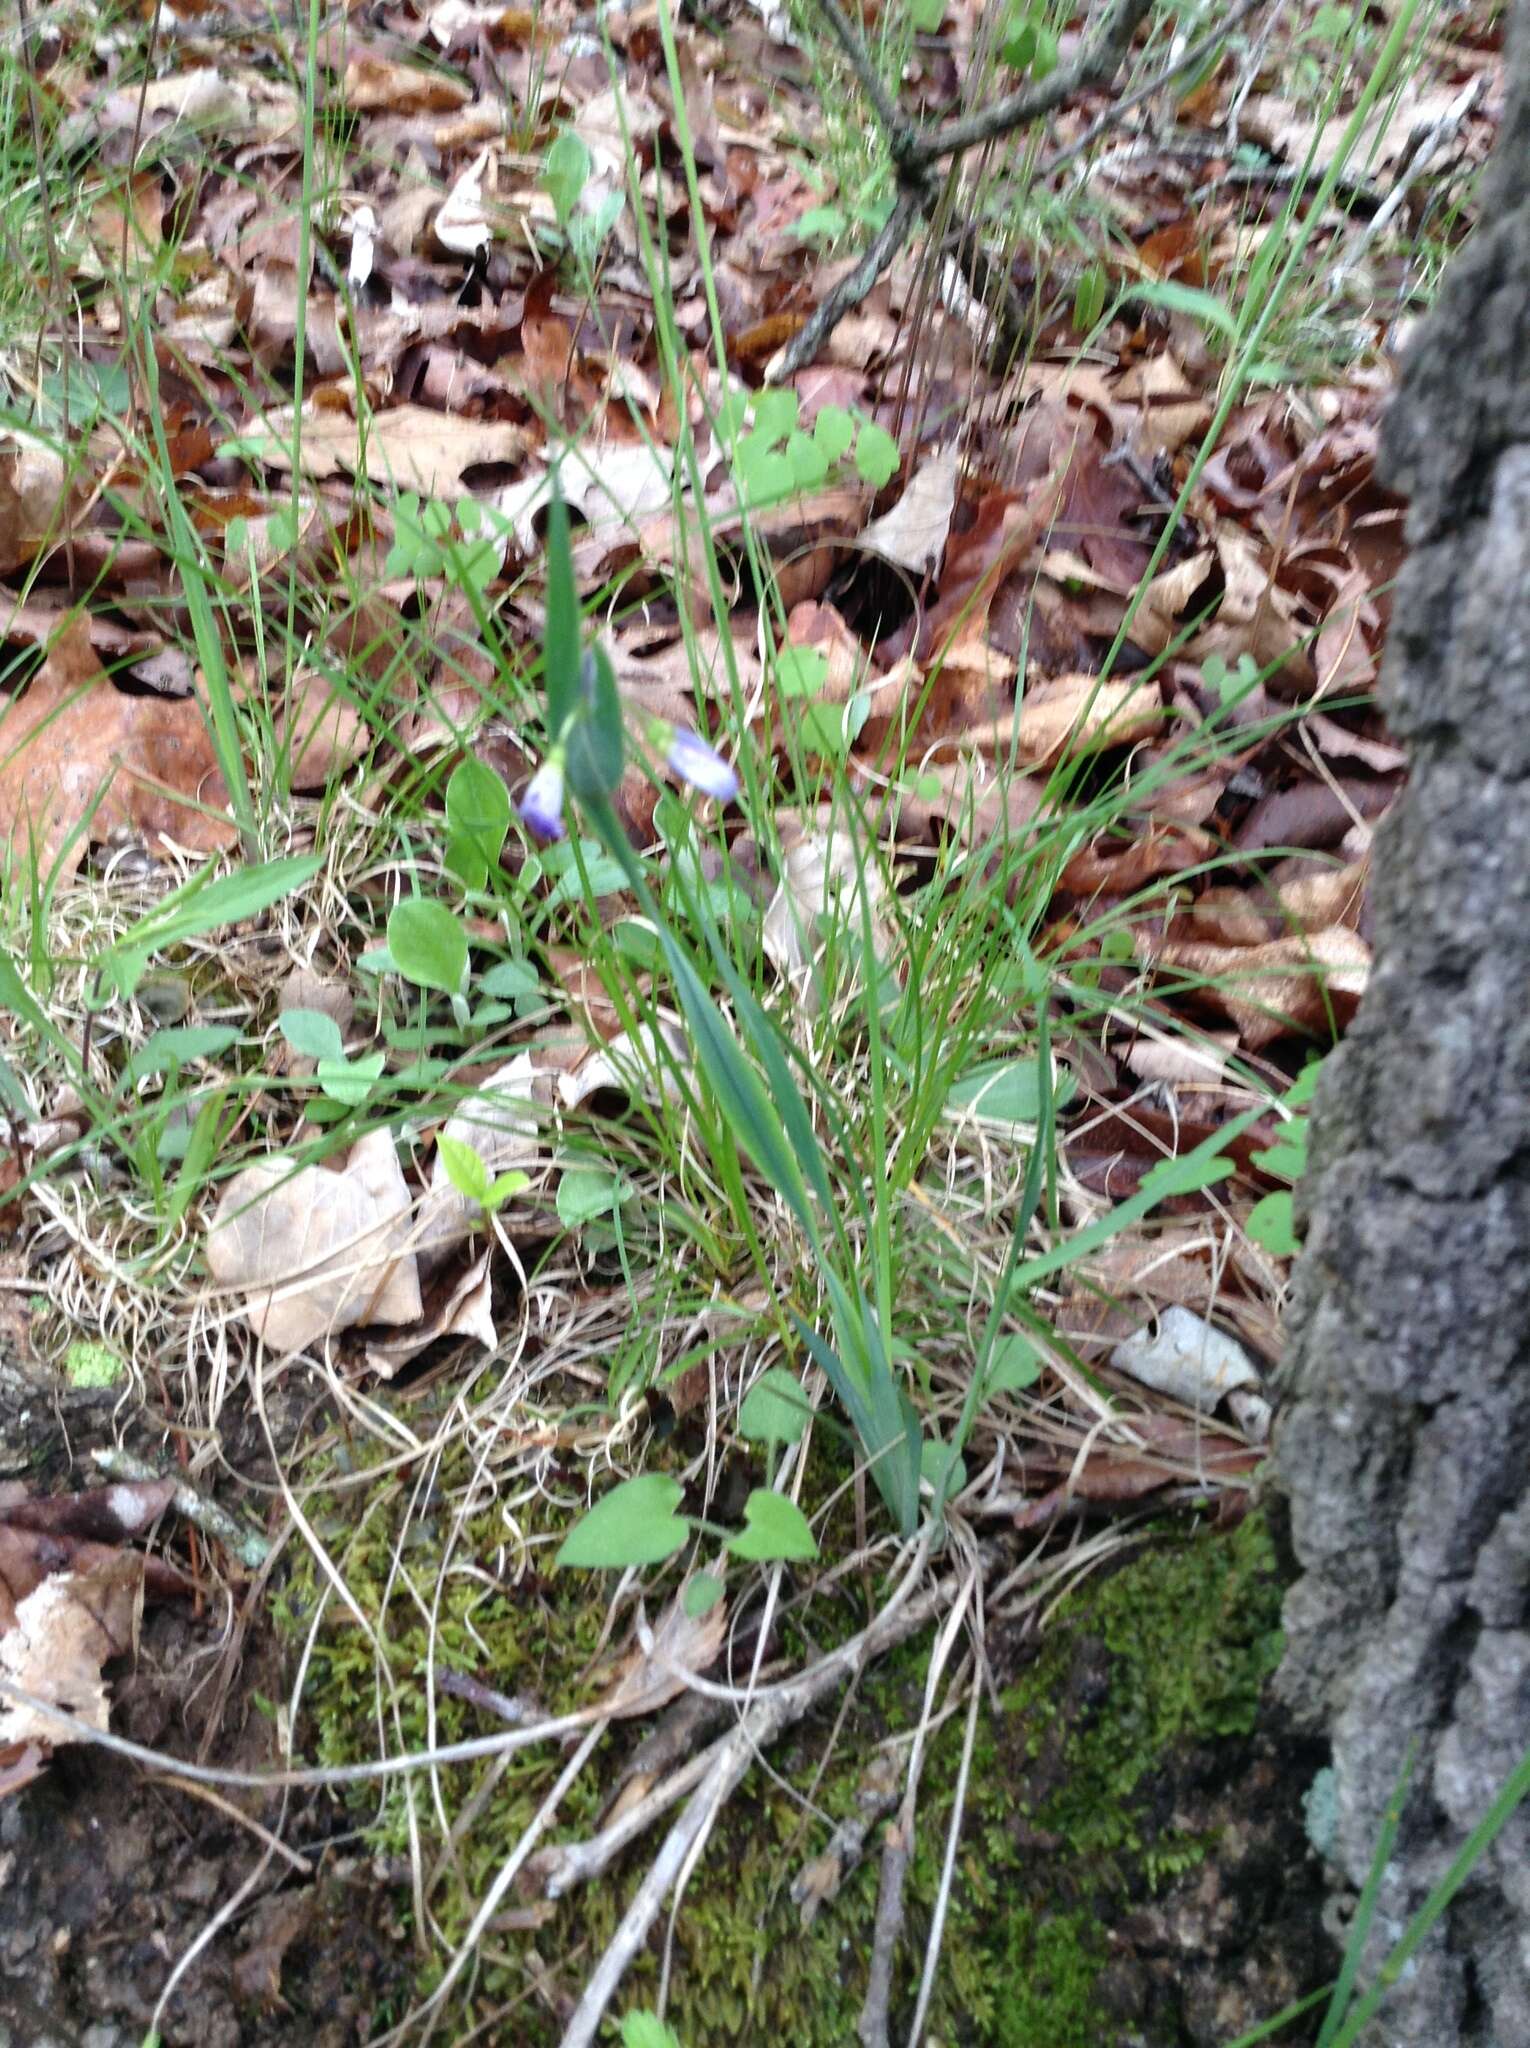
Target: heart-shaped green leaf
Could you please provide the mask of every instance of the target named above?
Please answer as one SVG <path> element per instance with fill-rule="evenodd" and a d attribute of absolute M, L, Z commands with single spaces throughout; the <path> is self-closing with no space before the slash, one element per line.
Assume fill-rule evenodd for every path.
<path fill-rule="evenodd" d="M 726 1548 L 737 1557 L 754 1562 L 810 1560 L 818 1555 L 818 1546 L 805 1516 L 797 1505 L 786 1497 L 768 1489 L 754 1489 L 745 1503 L 745 1529 L 727 1539 Z"/>
<path fill-rule="evenodd" d="M 600 1501 L 572 1528 L 557 1554 L 557 1565 L 610 1568 L 659 1563 L 681 1548 L 689 1536 L 689 1523 L 674 1512 L 683 1495 L 679 1483 L 664 1474 L 644 1474 L 622 1483 Z"/>
<path fill-rule="evenodd" d="M 325 1012 L 297 1008 L 283 1012 L 279 1022 L 282 1034 L 293 1051 L 301 1056 L 316 1059 L 340 1059 L 343 1055 L 342 1035 L 336 1020 Z"/>
<path fill-rule="evenodd" d="M 768 1369 L 748 1392 L 740 1408 L 738 1422 L 740 1433 L 751 1442 L 795 1443 L 801 1437 L 812 1409 L 796 1376 L 783 1367 L 775 1366 Z"/>
<path fill-rule="evenodd" d="M 1026 1389 L 1036 1383 L 1041 1374 L 1041 1360 L 1033 1344 L 1024 1334 L 1012 1333 L 1000 1337 L 994 1345 L 989 1366 L 986 1390 L 989 1395 Z"/>

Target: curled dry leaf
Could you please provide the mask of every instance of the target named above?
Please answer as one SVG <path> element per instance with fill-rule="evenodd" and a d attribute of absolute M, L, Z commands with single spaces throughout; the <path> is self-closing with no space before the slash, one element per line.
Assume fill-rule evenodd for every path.
<path fill-rule="evenodd" d="M 440 496 L 463 491 L 465 473 L 474 466 L 515 462 L 526 449 L 526 430 L 509 423 L 467 419 L 407 403 L 370 414 L 364 431 L 350 414 L 304 408 L 300 454 L 301 473 L 313 480 L 364 473 L 374 483 Z M 292 470 L 292 407 L 283 407 L 258 418 L 244 434 L 257 458 L 285 474 Z"/>
<path fill-rule="evenodd" d="M 339 1173 L 315 1166 L 297 1169 L 280 1156 L 263 1160 L 237 1174 L 224 1191 L 208 1233 L 206 1255 L 210 1276 L 222 1287 L 245 1296 L 243 1312 L 255 1333 L 278 1352 L 291 1352 L 358 1323 L 412 1324 L 421 1314 L 419 1275 L 409 1232 L 410 1199 L 389 1130 L 381 1128 L 357 1140 Z"/>
<path fill-rule="evenodd" d="M 1156 684 L 1073 675 L 1042 682 L 1027 690 L 1016 716 L 994 719 L 967 730 L 943 735 L 940 745 L 972 747 L 1006 759 L 1012 750 L 1019 761 L 1038 766 L 1093 746 L 1120 745 L 1160 731 L 1166 718 Z"/>
<path fill-rule="evenodd" d="M 1236 1024 L 1246 1049 L 1257 1050 L 1294 1031 L 1319 1036 L 1347 1022 L 1365 988 L 1371 960 L 1370 948 L 1353 930 L 1339 924 L 1306 935 L 1294 933 L 1262 945 L 1232 948 L 1173 940 L 1149 951 L 1158 965 L 1206 978 L 1206 986 L 1198 991 L 1202 1000 L 1220 1009 Z"/>
<path fill-rule="evenodd" d="M 1299 930 L 1311 932 L 1337 924 L 1360 930 L 1370 866 L 1369 857 L 1339 867 L 1319 870 L 1294 877 L 1279 884 L 1276 895 L 1285 918 Z"/>
<path fill-rule="evenodd" d="M 600 1704 L 602 1712 L 616 1719 L 631 1718 L 655 1712 L 686 1691 L 688 1678 L 705 1672 L 720 1654 L 726 1632 L 728 1603 L 720 1598 L 696 1618 L 686 1614 L 682 1603 L 683 1587 L 666 1606 L 645 1645 L 638 1640 L 622 1659 Z"/>
<path fill-rule="evenodd" d="M 99 146 L 103 139 L 123 144 L 136 135 L 145 140 L 181 127 L 216 133 L 222 144 L 257 136 L 270 138 L 301 133 L 301 103 L 294 89 L 250 67 L 229 71 L 208 67 L 178 71 L 169 76 L 109 93 L 102 101 L 71 116 L 62 129 L 66 147 L 72 150 L 92 142 Z M 120 160 L 120 150 L 107 149 L 109 158 Z"/>
<path fill-rule="evenodd" d="M 1067 1482 L 1016 1512 L 1013 1525 L 1024 1532 L 1044 1529 L 1080 1502 L 1110 1504 L 1133 1501 L 1165 1489 L 1189 1484 L 1210 1490 L 1250 1475 L 1262 1461 L 1262 1453 L 1201 1421 L 1186 1421 L 1174 1415 L 1140 1415 L 1123 1424 L 1137 1444 L 1103 1437 L 1095 1439 L 1083 1464 L 1070 1472 Z"/>
<path fill-rule="evenodd" d="M 815 1011 L 823 993 L 807 972 L 836 930 L 853 958 L 860 958 L 868 915 L 876 958 L 884 962 L 892 952 L 894 933 L 882 907 L 886 899 L 886 884 L 874 849 L 858 848 L 845 828 L 803 830 L 791 819 L 783 827 L 783 840 L 793 828 L 801 834 L 786 846 L 781 881 L 763 919 L 760 942 L 767 957 L 790 982 L 806 982 L 805 1001 Z"/>
<path fill-rule="evenodd" d="M 1262 1438 L 1268 1433 L 1270 1410 L 1261 1393 L 1262 1379 L 1242 1344 L 1181 1304 L 1166 1306 L 1155 1321 L 1115 1347 L 1109 1359 L 1113 1368 L 1205 1415 L 1225 1401 L 1234 1406 L 1240 1422 L 1250 1435 Z"/>
<path fill-rule="evenodd" d="M 13 429 L 0 452 L 0 574 L 6 574 L 30 562 L 44 543 L 61 539 L 68 487 L 63 456 L 45 441 Z"/>
<path fill-rule="evenodd" d="M 473 97 L 471 86 L 438 70 L 401 63 L 373 50 L 353 47 L 346 65 L 340 101 L 352 112 L 384 111 L 400 114 L 448 113 L 464 107 Z"/>
<path fill-rule="evenodd" d="M 692 1062 L 690 1043 L 678 1019 L 667 1013 L 660 1013 L 656 1026 L 640 1025 L 636 1033 L 624 1031 L 589 1054 L 574 1070 L 559 1074 L 556 1085 L 559 1099 L 566 1107 L 576 1107 L 601 1090 L 619 1090 L 634 1097 L 659 1094 L 670 1100 L 681 1100 L 682 1088 L 673 1066 L 688 1070 Z"/>
<path fill-rule="evenodd" d="M 453 255 L 470 258 L 489 246 L 494 236 L 488 220 L 484 194 L 484 175 L 490 161 L 490 150 L 484 149 L 454 183 L 433 221 L 433 234 L 442 248 Z"/>
<path fill-rule="evenodd" d="M 663 449 L 643 441 L 579 439 L 560 463 L 560 480 L 565 502 L 585 515 L 589 529 L 581 537 L 581 548 L 610 547 L 624 535 L 636 539 L 643 522 L 672 502 L 672 457 Z M 551 477 L 544 467 L 501 490 L 494 499 L 496 509 L 513 524 L 517 546 L 523 555 L 535 555 L 539 542 L 535 521 L 551 502 Z"/>
<path fill-rule="evenodd" d="M 48 1574 L 15 1604 L 13 1623 L 0 1639 L 0 1674 L 19 1688 L 49 1702 L 95 1729 L 105 1730 L 108 1720 L 108 1701 L 102 1666 L 132 1648 L 138 1599 L 144 1576 L 144 1558 L 131 1551 L 108 1551 L 82 1568 Z M 0 1705 L 0 1748 L 33 1744 L 49 1749 L 73 1739 L 63 1723 L 18 1701 Z"/>
<path fill-rule="evenodd" d="M 66 874 L 76 869 L 88 843 L 99 843 L 123 827 L 155 847 L 170 843 L 205 855 L 232 845 L 236 832 L 225 812 L 227 793 L 197 701 L 128 695 L 117 690 L 98 662 L 85 622 L 77 618 L 66 625 L 28 689 L 0 710 L 0 838 L 24 855 L 29 842 L 43 868 L 61 854 Z"/>
<path fill-rule="evenodd" d="M 919 782 L 930 787 L 901 792 L 898 801 L 898 834 L 902 840 L 929 839 L 933 827 L 956 832 L 966 844 L 980 844 L 996 833 L 1005 839 L 1019 836 L 1037 814 L 1045 787 L 1040 781 L 1010 770 L 1002 763 L 993 769 L 978 755 L 966 754 L 937 761 L 922 769 Z"/>
<path fill-rule="evenodd" d="M 493 1313 L 493 1280 L 491 1255 L 487 1248 L 460 1273 L 447 1273 L 431 1290 L 423 1305 L 421 1320 L 392 1338 L 373 1338 L 366 1344 L 366 1365 L 383 1379 L 388 1379 L 430 1345 L 445 1337 L 467 1338 L 492 1351 L 499 1339 Z"/>

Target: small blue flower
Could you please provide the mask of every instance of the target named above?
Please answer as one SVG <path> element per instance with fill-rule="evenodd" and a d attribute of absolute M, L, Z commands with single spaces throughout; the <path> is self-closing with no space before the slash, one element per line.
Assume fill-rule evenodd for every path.
<path fill-rule="evenodd" d="M 564 835 L 563 811 L 565 796 L 565 773 L 561 755 L 555 754 L 548 757 L 534 775 L 518 805 L 519 815 L 536 836 L 547 841 L 556 840 Z"/>
<path fill-rule="evenodd" d="M 689 728 L 671 728 L 668 741 L 667 760 L 670 769 L 686 782 L 709 796 L 725 802 L 737 797 L 740 786 L 738 777 L 732 766 Z"/>

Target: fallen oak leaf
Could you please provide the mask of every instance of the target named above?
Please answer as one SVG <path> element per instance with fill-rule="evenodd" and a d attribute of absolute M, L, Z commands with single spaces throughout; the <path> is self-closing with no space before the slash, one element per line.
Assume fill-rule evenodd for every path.
<path fill-rule="evenodd" d="M 1350 928 L 1339 924 L 1307 934 L 1291 934 L 1262 945 L 1232 948 L 1177 941 L 1159 943 L 1140 935 L 1139 950 L 1157 967 L 1175 969 L 1196 978 L 1195 994 L 1202 1001 L 1223 1012 L 1237 1027 L 1246 1049 L 1254 1051 L 1290 1034 L 1322 1037 L 1348 1021 L 1366 987 L 1371 959 L 1370 947 Z"/>
<path fill-rule="evenodd" d="M 463 491 L 465 472 L 475 466 L 517 462 L 527 447 L 527 431 L 510 423 L 467 419 L 406 403 L 370 414 L 364 428 L 351 414 L 304 408 L 300 453 L 301 472 L 312 480 L 364 474 L 373 482 L 440 496 Z M 257 417 L 238 442 L 256 460 L 284 473 L 291 473 L 293 415 L 291 406 Z"/>
<path fill-rule="evenodd" d="M 938 742 L 941 749 L 970 748 L 1007 760 L 1012 752 L 1018 761 L 1034 766 L 1093 747 L 1121 745 L 1161 730 L 1166 716 L 1156 684 L 1075 675 L 1056 678 L 1028 688 L 1016 712 L 964 730 L 943 734 Z"/>
<path fill-rule="evenodd" d="M 105 1731 L 109 1719 L 103 1665 L 132 1648 L 144 1560 L 136 1552 L 114 1550 L 85 1569 L 50 1574 L 16 1604 L 14 1622 L 0 1640 L 0 1674 L 20 1689 L 54 1705 L 91 1728 Z M 66 1723 L 15 1700 L 0 1707 L 0 1748 L 36 1743 L 54 1747 L 74 1739 Z"/>
<path fill-rule="evenodd" d="M 30 839 L 33 855 L 44 868 L 61 858 L 65 875 L 77 868 L 88 843 L 100 843 L 121 827 L 150 841 L 208 855 L 232 845 L 237 833 L 225 810 L 229 798 L 197 700 L 172 701 L 155 695 L 136 697 L 118 691 L 99 664 L 85 622 L 77 617 L 64 628 L 28 688 L 0 712 L 0 842 L 24 849 Z"/>
<path fill-rule="evenodd" d="M 63 520 L 70 493 L 63 454 L 39 438 L 14 429 L 7 437 L 8 446 L 0 454 L 0 574 L 6 574 L 29 563 L 45 543 L 55 544 L 63 538 Z"/>
<path fill-rule="evenodd" d="M 889 510 L 870 523 L 860 537 L 861 546 L 887 561 L 920 576 L 933 571 L 945 549 L 955 507 L 957 488 L 963 457 L 955 445 L 936 454 L 915 470 L 905 491 Z"/>
<path fill-rule="evenodd" d="M 388 112 L 398 114 L 447 113 L 457 111 L 473 99 L 473 88 L 464 80 L 452 77 L 440 71 L 400 62 L 352 43 L 349 49 L 340 97 L 343 105 L 355 112 Z"/>

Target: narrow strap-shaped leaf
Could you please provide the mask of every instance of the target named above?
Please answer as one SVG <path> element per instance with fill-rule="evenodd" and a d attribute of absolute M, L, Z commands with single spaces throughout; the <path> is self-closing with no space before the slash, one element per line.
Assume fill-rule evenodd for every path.
<path fill-rule="evenodd" d="M 562 495 L 558 471 L 554 466 L 546 550 L 546 622 L 544 642 L 544 675 L 550 736 L 558 737 L 577 710 L 580 701 L 581 615 L 574 575 L 567 508 Z"/>

